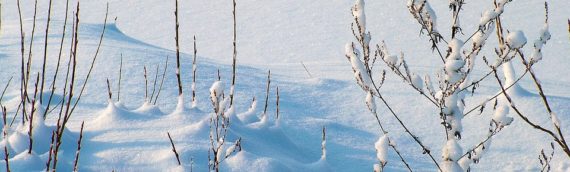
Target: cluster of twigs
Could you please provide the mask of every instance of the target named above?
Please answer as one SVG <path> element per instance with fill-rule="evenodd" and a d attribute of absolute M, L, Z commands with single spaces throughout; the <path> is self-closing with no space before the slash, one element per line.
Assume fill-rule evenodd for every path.
<path fill-rule="evenodd" d="M 481 21 L 480 26 L 466 41 L 473 40 L 471 51 L 465 51 L 461 54 L 458 50 L 463 46 L 463 42 L 457 40 L 463 33 L 458 21 L 464 4 L 463 0 L 450 1 L 449 8 L 452 14 L 451 38 L 449 42 L 437 31 L 435 14 L 426 0 L 412 1 L 408 5 L 409 11 L 418 22 L 422 31 L 426 31 L 431 43 L 432 50 L 436 50 L 445 66 L 443 75 L 438 75 L 439 92 L 432 87 L 430 76 L 422 78 L 411 72 L 402 52 L 399 58 L 389 54 L 384 42 L 377 46 L 372 59 L 370 55 L 370 33 L 366 32 L 363 8 L 364 2 L 359 0 L 352 9 L 354 20 L 351 26 L 353 34 L 358 44 L 348 44 L 346 57 L 352 64 L 357 83 L 368 95 L 366 103 L 369 109 L 376 119 L 383 133 L 387 133 L 378 116 L 375 103 L 373 97 L 379 98 L 405 130 L 432 160 L 439 170 L 448 171 L 449 167 L 442 168 L 424 144 L 407 127 L 382 96 L 379 89 L 383 84 L 385 79 L 385 70 L 381 70 L 379 77 L 375 75 L 372 69 L 377 59 L 381 59 L 393 73 L 434 105 L 440 111 L 439 115 L 446 132 L 446 139 L 454 143 L 461 138 L 462 126 L 461 121 L 463 117 L 476 110 L 482 113 L 488 102 L 496 102 L 493 109 L 497 111 L 498 98 L 504 98 L 510 106 L 521 119 L 532 127 L 549 135 L 562 149 L 566 155 L 570 157 L 569 149 L 562 132 L 556 115 L 550 105 L 536 74 L 532 69 L 533 65 L 540 60 L 541 56 L 536 59 L 526 60 L 520 47 L 510 47 L 503 35 L 503 29 L 501 19 L 505 4 L 511 1 L 503 0 L 494 2 L 495 12 L 490 18 Z M 554 130 L 531 121 L 527 116 L 516 107 L 513 99 L 508 90 L 516 84 L 529 72 L 549 117 L 553 122 Z M 494 119 L 490 123 L 489 133 L 484 139 L 459 157 L 444 155 L 443 161 L 447 164 L 456 164 L 460 161 L 479 162 L 481 152 L 488 147 L 489 140 L 507 126 L 511 121 L 498 121 Z M 470 89 L 472 95 L 480 82 L 493 75 L 501 89 L 500 92 L 471 108 L 465 113 L 456 109 L 459 105 L 464 107 L 466 101 L 463 95 Z M 482 77 L 475 79 L 470 78 L 475 61 L 485 42 L 495 28 L 499 46 L 495 51 L 498 57 L 496 63 L 489 63 L 487 58 L 483 57 L 484 61 L 491 70 Z M 511 63 L 516 56 L 520 57 L 525 70 L 521 76 L 506 83 L 502 81 L 497 72 L 497 67 L 512 68 Z M 547 29 L 548 23 L 548 7 L 545 2 L 546 19 L 545 24 L 546 30 L 534 46 L 535 52 L 539 53 L 550 37 Z M 445 57 L 438 45 L 443 42 L 449 45 Z M 411 171 L 407 163 L 397 149 L 390 144 L 405 165 Z M 466 167 L 460 167 L 466 170 L 470 169 L 468 162 Z M 548 163 L 546 156 L 541 159 Z M 457 67 L 454 63 L 461 64 Z"/>
<path fill-rule="evenodd" d="M 28 47 L 25 46 L 25 35 L 20 0 L 16 3 L 19 16 L 21 56 L 20 101 L 11 123 L 8 124 L 6 107 L 1 104 L 1 101 L 12 79 L 9 80 L 0 97 L 0 106 L 2 107 L 4 129 L 3 131 L 4 139 L 7 139 L 8 129 L 14 122 L 17 116 L 21 114 L 21 121 L 22 125 L 30 124 L 27 127 L 29 145 L 27 153 L 32 155 L 34 148 L 34 129 L 37 118 L 46 118 L 50 113 L 59 108 L 57 116 L 57 124 L 55 129 L 52 133 L 52 139 L 46 165 L 46 170 L 53 171 L 57 169 L 59 150 L 63 141 L 62 139 L 68 122 L 81 98 L 84 92 L 97 58 L 106 28 L 106 24 L 108 12 L 108 4 L 103 28 L 95 54 L 91 62 L 89 70 L 83 81 L 79 91 L 74 89 L 79 86 L 75 83 L 78 79 L 76 70 L 78 54 L 77 51 L 78 46 L 79 18 L 80 6 L 78 0 L 74 13 L 69 57 L 67 64 L 66 76 L 63 82 L 62 99 L 58 104 L 52 107 L 52 102 L 57 86 L 59 70 L 62 62 L 63 50 L 63 45 L 66 38 L 69 7 L 69 0 L 66 1 L 65 16 L 55 72 L 52 76 L 51 84 L 46 84 L 49 74 L 45 71 L 48 64 L 48 36 L 50 32 L 50 26 L 52 6 L 52 0 L 50 0 L 48 8 L 43 50 L 43 58 L 41 71 L 36 73 L 33 96 L 28 93 L 32 71 L 31 67 L 34 60 L 32 53 L 37 11 L 37 0 L 34 3 L 34 12 L 30 42 Z M 83 135 L 81 129 L 75 161 L 75 172 L 77 169 L 77 163 L 79 156 L 81 140 Z M 4 151 L 5 153 L 6 171 L 10 171 L 9 164 L 9 154 L 8 149 L 5 145 Z M 45 90 L 50 90 L 49 95 L 44 93 Z M 42 107 L 46 107 L 44 111 L 40 111 Z M 28 48 L 27 58 L 26 56 L 26 48 Z M 48 98 L 46 103 L 43 98 Z M 74 93 L 78 93 L 77 97 Z"/>

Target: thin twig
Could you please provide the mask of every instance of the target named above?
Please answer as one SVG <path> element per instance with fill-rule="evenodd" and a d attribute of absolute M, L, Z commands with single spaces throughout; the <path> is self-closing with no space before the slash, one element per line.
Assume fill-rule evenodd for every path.
<path fill-rule="evenodd" d="M 2 92 L 2 94 L 0 96 L 0 106 L 2 106 L 2 100 L 4 96 L 6 91 L 10 84 L 12 79 L 13 79 L 13 76 L 11 76 Z"/>
<path fill-rule="evenodd" d="M 3 138 L 6 140 L 8 138 L 7 127 L 6 128 L 7 122 L 6 118 L 7 114 L 7 111 L 5 106 L 2 106 L 2 110 L 3 126 L 4 126 L 3 133 Z M 4 151 L 5 159 L 4 157 L 6 167 L 6 171 L 9 172 L 10 172 L 9 159 L 9 152 L 7 148 L 7 144 L 5 144 L 4 147 Z"/>
<path fill-rule="evenodd" d="M 176 73 L 178 85 L 178 90 L 179 96 L 182 96 L 183 91 L 182 89 L 182 85 L 180 73 L 181 73 L 180 65 L 180 61 L 179 42 L 179 31 L 178 12 L 178 0 L 175 0 L 175 13 L 174 11 L 175 17 L 175 32 L 176 50 L 176 60 L 177 64 L 176 69 Z"/>
<path fill-rule="evenodd" d="M 181 165 L 181 161 L 180 160 L 179 155 L 174 144 L 170 134 L 169 133 L 168 131 L 167 134 L 171 144 L 173 153 L 174 153 L 179 166 Z"/>
<path fill-rule="evenodd" d="M 236 75 L 236 63 L 237 59 L 236 38 L 237 33 L 236 32 L 236 2 L 237 1 L 233 0 L 233 43 L 233 53 L 232 72 L 232 80 L 230 94 L 230 106 L 233 106 L 234 96 L 235 87 Z"/>
<path fill-rule="evenodd" d="M 59 72 L 59 68 L 61 60 L 63 48 L 63 44 L 65 39 L 66 30 L 68 15 L 69 0 L 66 0 L 65 17 L 63 26 L 62 30 L 62 34 L 60 44 L 58 58 L 56 67 L 56 71 L 55 71 L 51 87 L 51 91 L 50 94 L 46 108 L 45 113 L 44 111 L 43 118 L 45 119 L 47 115 L 50 111 L 49 110 L 52 99 L 55 92 L 55 87 L 57 76 Z M 50 0 L 50 4 L 51 2 L 51 0 Z M 65 82 L 64 85 L 66 85 Z"/>
<path fill-rule="evenodd" d="M 156 86 L 158 78 L 159 69 L 159 65 L 156 65 L 155 77 L 153 83 L 154 81 L 153 85 L 152 94 L 151 92 L 150 101 L 149 99 L 148 103 L 151 103 L 154 96 L 156 90 Z"/>
<path fill-rule="evenodd" d="M 52 0 L 49 0 L 48 15 L 45 33 L 44 46 L 44 56 L 43 60 L 42 73 L 40 91 L 40 104 L 44 103 L 43 102 L 43 94 L 45 78 L 45 71 L 47 56 L 47 48 L 48 42 L 49 28 L 51 16 L 52 2 Z M 55 82 L 55 81 L 56 80 L 52 81 Z M 46 105 L 49 106 L 49 105 L 50 104 Z"/>
<path fill-rule="evenodd" d="M 164 69 L 163 72 L 161 82 L 153 104 L 157 105 L 156 104 L 160 93 L 161 92 L 165 77 L 166 73 L 166 70 L 168 66 L 168 61 L 169 57 L 167 56 Z"/>
<path fill-rule="evenodd" d="M 196 40 L 196 36 L 193 37 L 194 42 L 193 43 L 194 51 L 194 55 L 192 65 L 193 78 L 192 83 L 192 105 L 195 106 L 196 102 L 196 82 L 197 60 L 197 55 Z"/>
<path fill-rule="evenodd" d="M 74 163 L 74 170 L 72 171 L 77 172 L 78 170 L 78 165 L 79 159 L 81 148 L 81 144 L 83 136 L 84 121 L 82 121 L 81 126 L 79 138 L 77 144 L 77 149 L 75 158 Z"/>
<path fill-rule="evenodd" d="M 123 60 L 123 56 L 121 52 L 120 58 L 120 62 L 119 77 L 118 86 L 117 101 L 120 102 L 120 96 L 121 86 L 122 74 Z"/>
<path fill-rule="evenodd" d="M 108 77 L 106 80 L 108 93 L 109 100 L 113 99 L 112 98 L 112 92 L 110 86 L 110 85 Z"/>
<path fill-rule="evenodd" d="M 263 114 L 264 116 L 267 115 L 268 102 L 269 96 L 270 87 L 271 79 L 270 80 L 271 73 L 269 69 L 268 73 L 267 82 L 266 93 L 265 104 Z"/>

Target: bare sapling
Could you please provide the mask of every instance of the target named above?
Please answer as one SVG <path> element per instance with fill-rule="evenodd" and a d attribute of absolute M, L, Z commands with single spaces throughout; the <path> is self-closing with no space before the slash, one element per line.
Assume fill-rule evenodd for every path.
<path fill-rule="evenodd" d="M 210 140 L 210 147 L 208 151 L 209 164 L 208 165 L 210 170 L 218 172 L 220 167 L 219 167 L 221 162 L 222 162 L 234 153 L 241 150 L 241 137 L 232 145 L 226 146 L 226 138 L 231 124 L 230 121 L 230 117 L 232 114 L 228 110 L 232 108 L 229 104 L 225 96 L 222 82 L 223 81 L 219 80 L 214 83 L 210 89 L 210 97 L 213 108 L 213 113 L 210 118 L 210 132 L 209 136 Z"/>

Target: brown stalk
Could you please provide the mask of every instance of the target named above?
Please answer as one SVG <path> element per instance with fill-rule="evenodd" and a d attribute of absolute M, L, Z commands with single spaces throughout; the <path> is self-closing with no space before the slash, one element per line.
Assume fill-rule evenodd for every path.
<path fill-rule="evenodd" d="M 34 96 L 32 102 L 32 106 L 30 115 L 29 126 L 28 137 L 29 135 L 29 145 L 28 154 L 31 154 L 33 149 L 33 121 L 35 110 L 37 110 L 35 107 L 36 99 L 37 99 L 36 95 L 37 96 L 39 80 L 39 73 L 37 73 L 37 77 L 36 78 Z"/>
<path fill-rule="evenodd" d="M 65 131 L 65 126 L 67 122 L 70 112 L 71 102 L 74 94 L 73 93 L 77 63 L 77 53 L 78 39 L 79 17 L 80 3 L 78 0 L 75 13 L 75 20 L 73 34 L 73 43 L 71 48 L 72 52 L 70 55 L 70 59 L 69 64 L 73 63 L 71 70 L 71 79 L 69 85 L 69 89 L 68 100 L 65 108 L 66 108 L 65 112 L 62 117 L 60 113 L 60 115 L 57 126 L 58 131 L 57 132 L 57 137 L 53 160 L 53 170 L 56 171 L 57 167 L 59 149 L 62 143 L 63 132 Z"/>
<path fill-rule="evenodd" d="M 52 131 L 51 140 L 50 148 L 48 154 L 48 160 L 46 164 L 46 171 L 50 171 L 48 170 L 50 169 L 53 155 L 53 151 L 55 138 L 56 132 L 54 131 Z"/>
<path fill-rule="evenodd" d="M 234 93 L 236 77 L 236 62 L 237 58 L 236 39 L 236 2 L 237 1 L 233 0 L 233 42 L 233 53 L 232 72 L 232 79 L 230 97 L 230 106 L 233 106 L 234 97 Z"/>
<path fill-rule="evenodd" d="M 270 88 L 271 78 L 270 80 L 271 73 L 269 69 L 268 73 L 267 82 L 266 93 L 265 104 L 263 114 L 265 117 L 267 114 L 268 104 L 269 94 Z"/>
<path fill-rule="evenodd" d="M 194 54 L 192 66 L 193 73 L 192 94 L 192 103 L 195 104 L 196 100 L 196 80 L 197 60 L 197 55 L 196 40 L 196 36 L 193 37 L 194 41 L 193 44 L 194 50 Z"/>
<path fill-rule="evenodd" d="M 168 131 L 167 134 L 171 144 L 173 153 L 174 153 L 179 166 L 181 165 L 181 163 L 178 152 L 177 151 L 172 139 Z"/>
<path fill-rule="evenodd" d="M 179 96 L 182 96 L 183 91 L 182 89 L 182 85 L 180 73 L 181 73 L 180 64 L 180 60 L 179 41 L 179 31 L 178 12 L 178 0 L 175 0 L 175 13 L 174 11 L 175 17 L 175 30 L 176 52 L 176 60 L 177 64 L 176 69 L 176 73 L 178 85 L 178 90 Z"/>
<path fill-rule="evenodd" d="M 27 106 L 25 104 L 25 100 L 27 96 L 27 91 L 26 87 L 27 87 L 25 71 L 26 71 L 25 66 L 25 42 L 24 44 L 25 39 L 25 35 L 23 23 L 21 10 L 20 5 L 20 0 L 17 0 L 17 6 L 19 17 L 20 29 L 20 33 L 21 59 L 21 74 L 20 93 L 21 103 L 19 104 L 23 106 L 23 107 Z M 22 124 L 24 124 L 26 116 L 25 108 L 23 108 L 22 111 Z M 14 118 L 17 116 L 16 114 Z"/>
<path fill-rule="evenodd" d="M 43 102 L 43 95 L 45 76 L 45 71 L 47 56 L 48 34 L 49 36 L 49 27 L 51 16 L 52 0 L 49 0 L 48 15 L 45 33 L 44 46 L 44 55 L 42 69 L 42 73 L 40 91 L 40 104 L 44 103 Z M 49 105 L 50 104 L 46 105 L 49 106 Z M 54 81 L 55 83 L 55 80 Z M 47 113 L 47 110 L 46 111 Z"/>
<path fill-rule="evenodd" d="M 76 154 L 74 162 L 74 170 L 72 171 L 77 172 L 78 170 L 78 164 L 81 148 L 81 143 L 83 136 L 84 121 L 82 121 L 81 126 L 79 138 L 77 144 L 78 147 L 77 148 Z"/>
<path fill-rule="evenodd" d="M 9 172 L 10 172 L 9 159 L 9 153 L 7 148 L 7 144 L 5 144 L 4 147 L 5 162 L 6 166 L 6 171 Z M 5 126 L 7 125 L 7 119 L 6 121 L 7 111 L 5 106 L 3 106 L 2 109 L 3 126 Z M 6 139 L 7 139 L 8 135 L 7 130 L 3 129 L 3 138 Z M 3 127 L 5 128 L 7 127 Z"/>
<path fill-rule="evenodd" d="M 108 93 L 109 100 L 113 99 L 112 98 L 112 92 L 110 86 L 110 85 L 108 77 L 106 80 Z"/>
<path fill-rule="evenodd" d="M 26 65 L 26 76 L 25 89 L 27 90 L 24 90 L 26 97 L 25 97 L 28 102 L 30 101 L 27 92 L 28 84 L 30 77 L 29 79 L 32 63 L 32 51 L 35 29 L 36 23 L 37 5 L 37 0 L 35 0 L 34 7 L 33 25 L 32 27 L 31 38 L 29 46 L 28 59 Z"/>

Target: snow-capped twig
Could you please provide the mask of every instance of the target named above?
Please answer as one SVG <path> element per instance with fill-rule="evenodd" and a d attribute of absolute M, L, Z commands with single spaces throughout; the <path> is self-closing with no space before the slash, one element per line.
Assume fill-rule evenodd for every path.
<path fill-rule="evenodd" d="M 435 13 L 427 1 L 428 0 L 409 0 L 408 7 L 409 11 L 422 27 L 420 33 L 423 33 L 423 30 L 426 30 L 428 32 L 428 36 L 432 44 L 431 46 L 432 50 L 436 49 L 443 63 L 445 59 L 439 48 L 437 44 L 441 41 L 447 42 L 437 30 L 436 27 L 436 17 Z"/>
<path fill-rule="evenodd" d="M 450 34 L 452 35 L 451 37 L 452 39 L 456 37 L 456 34 L 462 32 L 462 30 L 459 24 L 460 23 L 459 19 L 459 15 L 462 9 L 462 5 L 465 4 L 464 1 L 465 0 L 451 0 L 449 4 L 449 7 L 452 12 L 452 23 L 453 21 L 451 28 L 452 33 Z"/>
<path fill-rule="evenodd" d="M 561 147 L 567 156 L 570 156 L 570 150 L 565 142 L 558 137 L 553 131 L 547 129 L 542 126 L 535 123 L 529 120 L 528 117 L 523 114 L 522 113 L 515 105 L 511 97 L 506 91 L 501 80 L 500 79 L 496 71 L 496 68 L 492 68 L 495 78 L 497 81 L 500 87 L 502 88 L 503 94 L 507 101 L 509 102 L 510 106 L 523 121 L 531 126 L 535 129 L 539 130 L 551 136 L 556 143 Z"/>
<path fill-rule="evenodd" d="M 176 74 L 178 86 L 178 95 L 181 96 L 183 92 L 181 78 L 180 74 L 181 72 L 180 65 L 180 61 L 179 34 L 179 26 L 178 17 L 179 19 L 178 12 L 178 0 L 175 0 L 175 13 L 174 11 L 175 17 L 175 32 L 176 50 Z"/>
<path fill-rule="evenodd" d="M 233 106 L 234 98 L 235 87 L 236 75 L 236 71 L 237 51 L 236 42 L 237 37 L 237 33 L 236 28 L 237 28 L 236 23 L 236 2 L 237 1 L 233 0 L 233 12 L 232 10 L 233 18 L 233 49 L 232 68 L 232 78 L 230 92 L 230 106 Z"/>
<path fill-rule="evenodd" d="M 420 141 L 418 137 L 413 134 L 389 105 L 380 92 L 379 88 L 383 82 L 377 85 L 372 76 L 372 65 L 370 62 L 375 60 L 369 58 L 370 55 L 369 50 L 370 33 L 365 31 L 365 25 L 364 0 L 357 0 L 355 5 L 352 8 L 354 21 L 351 25 L 354 37 L 356 38 L 360 46 L 363 50 L 362 58 L 364 63 L 360 60 L 360 54 L 355 47 L 355 43 L 347 44 L 346 49 L 346 56 L 353 66 L 353 71 L 357 80 L 357 83 L 366 93 L 371 94 L 379 98 L 382 102 L 389 110 L 392 115 L 397 119 L 399 123 L 412 138 L 422 147 L 423 153 L 428 155 L 432 160 L 438 169 L 441 169 L 438 163 L 433 156 L 428 148 Z M 387 133 L 382 126 L 377 113 L 371 107 L 372 103 L 369 103 L 369 109 L 375 117 L 382 130 L 383 133 Z M 411 172 L 410 168 L 395 146 L 391 146 L 393 150 L 397 153 L 402 161 Z"/>
<path fill-rule="evenodd" d="M 197 105 L 196 92 L 196 87 L 197 63 L 197 53 L 196 40 L 196 36 L 194 36 L 193 39 L 194 57 L 193 55 L 192 70 L 193 75 L 192 80 L 192 107 L 194 107 Z"/>
<path fill-rule="evenodd" d="M 518 49 L 517 48 L 517 52 L 521 58 L 522 63 L 526 66 L 529 72 L 532 79 L 539 92 L 539 96 L 540 96 L 544 106 L 549 114 L 549 118 L 558 118 L 554 116 L 554 113 L 549 103 L 547 98 L 544 93 L 542 85 L 538 79 L 536 75 L 532 69 L 532 65 L 529 64 L 526 60 L 523 53 Z M 570 158 L 570 149 L 566 141 L 563 133 L 562 132 L 560 124 L 559 124 L 553 120 L 553 124 L 555 128 L 560 140 L 559 145 L 560 143 L 563 149 Z"/>
<path fill-rule="evenodd" d="M 398 76 L 404 80 L 404 82 L 413 88 L 419 93 L 435 105 L 439 107 L 439 104 L 435 101 L 435 97 L 430 97 L 421 89 L 423 88 L 416 87 L 419 85 L 414 83 L 412 80 L 411 75 L 408 70 L 404 70 L 404 72 L 401 71 L 400 66 L 402 65 L 407 66 L 406 61 L 402 60 L 401 64 L 397 64 L 392 61 L 393 59 L 389 58 L 390 54 L 387 54 L 386 46 L 384 42 L 383 41 L 381 45 L 376 44 L 376 52 L 375 54 L 379 55 L 380 59 Z M 403 59 L 403 52 L 402 55 L 401 59 Z"/>
<path fill-rule="evenodd" d="M 77 149 L 74 162 L 74 166 L 73 171 L 76 172 L 78 171 L 78 165 L 79 159 L 81 148 L 81 144 L 83 136 L 84 122 L 83 120 L 81 124 L 81 125 L 79 138 L 77 144 Z"/>
<path fill-rule="evenodd" d="M 167 134 L 171 144 L 173 153 L 175 154 L 176 159 L 179 166 L 181 165 L 181 161 L 180 160 L 179 155 L 174 144 L 170 134 L 168 131 Z"/>

